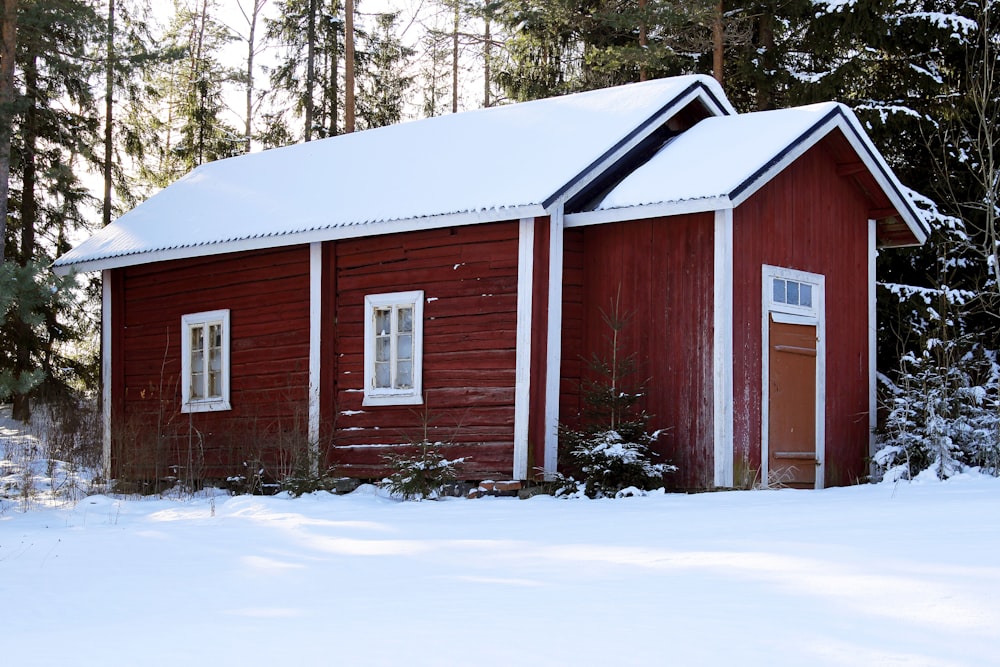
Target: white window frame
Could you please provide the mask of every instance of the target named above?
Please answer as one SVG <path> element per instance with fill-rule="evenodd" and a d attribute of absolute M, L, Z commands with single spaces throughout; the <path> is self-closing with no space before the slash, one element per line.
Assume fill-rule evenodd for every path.
<path fill-rule="evenodd" d="M 186 413 L 223 411 L 231 409 L 230 396 L 230 311 L 226 309 L 182 315 L 181 332 L 181 381 L 182 399 L 181 412 Z M 221 355 L 220 396 L 192 400 L 191 391 L 191 377 L 192 373 L 191 358 L 191 330 L 200 327 L 206 327 L 213 324 L 220 324 L 222 328 Z M 206 367 L 209 359 L 206 353 L 205 358 Z M 208 340 L 207 332 L 204 340 Z M 207 367 L 205 376 L 207 382 Z"/>
<path fill-rule="evenodd" d="M 364 406 L 393 405 L 423 405 L 422 382 L 422 353 L 424 292 L 420 290 L 370 295 L 365 296 L 364 340 Z M 413 377 L 412 387 L 403 389 L 375 387 L 375 348 L 376 344 L 375 315 L 376 308 L 392 307 L 394 312 L 392 319 L 394 326 L 396 321 L 395 310 L 400 307 L 409 307 L 413 309 L 412 371 Z M 395 368 L 396 349 L 394 335 L 392 341 L 392 360 L 391 367 Z"/>

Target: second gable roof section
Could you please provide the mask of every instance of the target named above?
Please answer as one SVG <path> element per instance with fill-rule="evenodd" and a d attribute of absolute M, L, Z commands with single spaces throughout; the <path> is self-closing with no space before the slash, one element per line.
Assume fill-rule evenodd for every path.
<path fill-rule="evenodd" d="M 627 176 L 590 211 L 574 213 L 566 217 L 566 226 L 573 226 L 735 208 L 810 148 L 834 131 L 839 130 L 865 169 L 891 204 L 892 210 L 902 221 L 916 243 L 924 243 L 929 232 L 909 196 L 861 127 L 852 111 L 838 103 L 824 103 L 803 107 L 705 119 L 673 140 L 648 162 Z"/>
<path fill-rule="evenodd" d="M 636 146 L 682 108 L 697 99 L 713 114 L 735 113 L 715 80 L 702 76 L 685 76 L 422 120 L 246 155 L 201 165 L 58 259 L 52 267 L 58 272 L 97 270 L 173 259 L 376 234 L 545 215 Z"/>

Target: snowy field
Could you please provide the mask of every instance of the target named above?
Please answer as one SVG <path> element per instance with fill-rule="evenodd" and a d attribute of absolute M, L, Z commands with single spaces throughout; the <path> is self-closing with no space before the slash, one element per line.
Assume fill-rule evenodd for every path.
<path fill-rule="evenodd" d="M 392 501 L 367 486 L 348 496 L 207 497 L 143 500 L 90 496 L 61 507 L 24 507 L 7 500 L 0 516 L 0 598 L 3 602 L 0 662 L 5 665 L 739 665 L 1000 665 L 1000 479 L 964 476 L 947 481 L 888 484 L 812 492 L 788 490 L 652 496 L 611 501 L 491 498 L 417 503 Z"/>

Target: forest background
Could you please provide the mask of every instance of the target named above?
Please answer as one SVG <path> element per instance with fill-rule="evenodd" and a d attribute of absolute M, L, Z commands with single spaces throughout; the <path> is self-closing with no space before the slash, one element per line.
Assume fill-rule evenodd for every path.
<path fill-rule="evenodd" d="M 28 421 L 35 405 L 72 404 L 95 393 L 99 380 L 99 275 L 57 278 L 46 267 L 78 240 L 202 163 L 234 155 L 447 113 L 686 73 L 714 74 L 741 113 L 832 100 L 845 103 L 856 112 L 898 176 L 911 189 L 934 234 L 922 248 L 879 252 L 878 353 L 882 470 L 905 476 L 933 466 L 942 477 L 969 465 L 995 472 L 1000 468 L 1000 303 L 998 214 L 1000 210 L 1000 26 L 995 0 L 399 0 L 0 0 L 0 240 L 0 402 L 12 402 L 13 418 Z M 484 136 L 482 160 L 493 149 Z"/>

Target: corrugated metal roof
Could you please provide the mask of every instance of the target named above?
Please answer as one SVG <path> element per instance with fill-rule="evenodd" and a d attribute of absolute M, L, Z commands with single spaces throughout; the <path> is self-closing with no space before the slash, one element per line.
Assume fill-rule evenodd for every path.
<path fill-rule="evenodd" d="M 716 208 L 722 201 L 734 206 L 788 164 L 798 152 L 810 146 L 836 126 L 843 130 L 874 177 L 897 208 L 904 221 L 919 239 L 925 238 L 929 231 L 913 205 L 908 193 L 888 167 L 849 108 L 837 103 L 822 103 L 801 107 L 705 119 L 664 146 L 654 157 L 627 176 L 596 205 L 595 211 L 601 212 L 703 200 L 709 208 Z"/>

